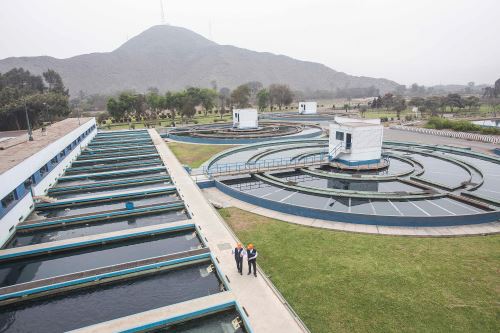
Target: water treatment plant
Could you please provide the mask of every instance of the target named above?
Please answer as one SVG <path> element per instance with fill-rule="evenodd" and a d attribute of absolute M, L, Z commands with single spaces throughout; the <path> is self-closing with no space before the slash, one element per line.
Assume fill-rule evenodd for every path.
<path fill-rule="evenodd" d="M 382 140 L 383 130 L 379 120 L 364 120 L 336 117 L 336 121 L 329 124 L 329 138 L 276 140 L 251 144 L 230 149 L 215 156 L 205 163 L 203 171 L 211 181 L 209 185 L 232 198 L 262 208 L 291 215 L 320 220 L 372 226 L 387 226 L 413 228 L 460 226 L 496 222 L 500 216 L 500 194 L 496 189 L 500 184 L 496 173 L 500 159 L 492 155 L 477 152 L 468 148 L 409 142 Z"/>
<path fill-rule="evenodd" d="M 203 125 L 170 129 L 165 140 L 154 130 L 97 131 L 94 118 L 71 119 L 49 126 L 48 135 L 35 132 L 35 143 L 16 138 L 2 142 L 2 184 L 0 272 L 0 332 L 98 332 L 107 331 L 152 332 L 166 331 L 185 332 L 305 332 L 309 331 L 265 275 L 255 279 L 256 289 L 234 272 L 231 250 L 237 239 L 210 203 L 228 200 L 245 209 L 279 217 L 286 221 L 318 227 L 365 232 L 404 233 L 431 236 L 498 232 L 500 199 L 497 157 L 458 146 L 429 144 L 384 139 L 384 127 L 378 119 L 369 120 L 337 117 L 332 122 L 320 123 L 269 122 L 243 118 L 244 110 L 237 110 L 233 124 Z M 191 144 L 238 144 L 212 157 L 200 168 L 189 174 L 166 145 L 165 141 L 185 141 Z M 51 313 L 58 313 L 58 320 L 44 320 Z"/>
<path fill-rule="evenodd" d="M 230 279 L 232 273 L 231 248 L 235 241 L 184 170 L 170 152 L 155 130 L 97 132 L 94 118 L 74 119 L 70 118 L 47 128 L 48 136 L 35 131 L 35 144 L 14 138 L 3 143 L 2 157 L 2 249 L 0 253 L 0 332 L 64 332 L 74 330 L 82 332 L 125 331 L 156 332 L 165 330 L 179 332 L 253 332 L 253 328 L 269 324 L 266 315 L 281 318 L 275 325 L 289 327 L 290 331 L 301 331 L 300 321 L 284 306 L 272 305 L 261 310 L 246 307 L 237 299 L 248 298 L 241 284 Z M 276 293 L 259 277 L 260 291 L 253 296 L 272 304 Z M 57 320 L 45 320 L 52 313 L 57 313 Z M 249 313 L 260 320 L 249 321 Z"/>

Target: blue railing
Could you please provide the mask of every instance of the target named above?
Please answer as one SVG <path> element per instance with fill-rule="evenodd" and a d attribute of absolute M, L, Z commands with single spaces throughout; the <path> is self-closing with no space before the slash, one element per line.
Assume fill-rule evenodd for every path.
<path fill-rule="evenodd" d="M 328 152 L 319 152 L 321 153 L 300 158 L 292 157 L 286 157 L 271 159 L 266 159 L 246 162 L 218 163 L 214 164 L 208 167 L 204 166 L 202 171 L 208 176 L 228 174 L 237 174 L 248 173 L 263 172 L 271 170 L 280 169 L 300 167 L 305 167 L 328 162 Z"/>

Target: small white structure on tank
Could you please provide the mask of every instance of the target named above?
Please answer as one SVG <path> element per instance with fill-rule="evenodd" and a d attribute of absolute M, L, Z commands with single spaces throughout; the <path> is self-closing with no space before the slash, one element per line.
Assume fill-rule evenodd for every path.
<path fill-rule="evenodd" d="M 381 125 L 380 119 L 358 119 L 342 117 L 335 117 L 334 122 L 330 123 L 329 130 L 329 157 L 332 162 L 334 160 L 349 166 L 356 166 L 377 163 L 381 162 L 383 134 L 383 125 Z"/>
<path fill-rule="evenodd" d="M 311 102 L 313 101 L 307 102 L 306 102 L 302 101 L 304 102 L 299 102 L 299 108 L 298 106 L 299 114 L 316 114 L 317 112 L 317 102 Z"/>
<path fill-rule="evenodd" d="M 244 109 L 233 109 L 233 128 L 244 129 L 251 129 L 258 128 L 258 113 L 257 109 L 248 108 Z"/>

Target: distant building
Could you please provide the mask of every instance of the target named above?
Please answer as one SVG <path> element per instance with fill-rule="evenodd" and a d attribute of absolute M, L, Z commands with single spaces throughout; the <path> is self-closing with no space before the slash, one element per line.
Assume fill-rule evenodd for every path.
<path fill-rule="evenodd" d="M 12 236 L 18 223 L 23 221 L 30 214 L 34 207 L 34 196 L 42 196 L 46 194 L 49 187 L 53 186 L 64 171 L 80 153 L 82 147 L 87 145 L 97 132 L 95 118 L 69 118 L 47 127 L 45 131 L 37 130 L 33 133 L 34 141 L 27 141 L 27 135 L 10 138 L 0 143 L 0 247 Z"/>
<path fill-rule="evenodd" d="M 233 109 L 233 127 L 240 129 L 249 129 L 258 128 L 258 113 L 257 109 L 247 108 L 249 109 Z"/>
<path fill-rule="evenodd" d="M 317 112 L 317 102 L 299 102 L 299 108 L 298 106 L 299 114 L 316 114 Z"/>
<path fill-rule="evenodd" d="M 378 163 L 381 159 L 383 135 L 383 125 L 380 124 L 380 119 L 358 119 L 339 117 L 335 117 L 335 121 L 330 123 L 329 132 L 329 150 L 330 160 L 335 160 L 348 165 L 360 165 Z"/>

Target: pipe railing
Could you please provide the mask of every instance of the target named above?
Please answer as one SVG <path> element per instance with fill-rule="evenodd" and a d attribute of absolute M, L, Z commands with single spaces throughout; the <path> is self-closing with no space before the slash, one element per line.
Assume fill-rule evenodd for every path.
<path fill-rule="evenodd" d="M 279 169 L 305 167 L 329 162 L 329 155 L 326 151 L 314 155 L 305 157 L 301 159 L 296 159 L 293 157 L 285 157 L 273 159 L 269 159 L 246 162 L 220 163 L 213 164 L 209 167 L 203 167 L 203 173 L 208 176 L 221 175 L 262 172 Z"/>

